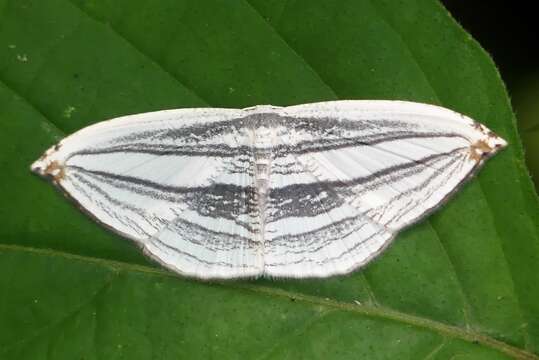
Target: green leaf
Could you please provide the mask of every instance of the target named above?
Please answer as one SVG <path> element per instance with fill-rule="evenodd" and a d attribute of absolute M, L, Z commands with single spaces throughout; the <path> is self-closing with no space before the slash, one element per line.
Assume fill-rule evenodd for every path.
<path fill-rule="evenodd" d="M 450 359 L 539 358 L 539 205 L 527 173 L 507 96 L 493 62 L 436 0 L 350 0 L 336 1 L 236 0 L 147 2 L 140 0 L 0 0 L 0 162 L 2 171 L 0 217 L 0 358 L 12 359 L 285 358 L 349 358 Z M 350 275 L 324 280 L 259 280 L 218 283 L 203 283 L 176 277 L 144 258 L 133 244 L 109 233 L 80 213 L 49 185 L 29 173 L 29 164 L 61 137 L 94 122 L 121 115 L 168 108 L 206 106 L 242 107 L 258 104 L 287 105 L 334 99 L 405 99 L 440 104 L 481 121 L 508 140 L 511 146 L 493 159 L 456 197 L 429 219 L 401 234 L 389 250 L 366 268 Z"/>

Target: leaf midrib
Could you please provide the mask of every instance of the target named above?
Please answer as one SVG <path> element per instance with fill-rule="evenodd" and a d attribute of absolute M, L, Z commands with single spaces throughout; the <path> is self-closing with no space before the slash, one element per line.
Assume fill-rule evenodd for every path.
<path fill-rule="evenodd" d="M 310 305 L 323 306 L 334 310 L 347 312 L 368 317 L 379 318 L 435 332 L 443 336 L 463 340 L 470 343 L 479 344 L 498 351 L 517 359 L 532 359 L 539 360 L 539 356 L 519 348 L 515 347 L 486 335 L 473 331 L 426 318 L 394 310 L 381 306 L 374 306 L 366 304 L 350 303 L 328 298 L 324 298 L 251 283 L 240 283 L 232 281 L 223 282 L 219 281 L 204 284 L 208 286 L 235 288 L 270 297 L 284 298 Z M 110 269 L 116 272 L 120 271 L 138 273 L 168 278 L 176 278 L 186 281 L 196 281 L 185 278 L 180 278 L 175 274 L 159 268 L 108 259 L 86 256 L 55 250 L 8 244 L 0 244 L 0 252 L 19 252 L 30 253 L 35 255 L 81 262 Z"/>

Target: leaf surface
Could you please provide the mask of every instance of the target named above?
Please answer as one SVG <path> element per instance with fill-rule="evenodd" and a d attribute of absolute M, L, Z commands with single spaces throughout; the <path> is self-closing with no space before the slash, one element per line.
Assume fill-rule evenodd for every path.
<path fill-rule="evenodd" d="M 527 173 L 508 98 L 494 64 L 474 40 L 460 28 L 441 5 L 434 0 L 288 1 L 163 1 L 155 3 L 138 0 L 91 0 L 5 1 L 0 1 L 0 160 L 2 168 L 0 215 L 0 358 L 35 359 L 259 358 L 355 358 L 452 359 L 536 358 L 539 351 L 539 205 Z M 256 280 L 240 282 L 202 283 L 173 276 L 142 256 L 137 247 L 94 224 L 50 186 L 28 172 L 29 164 L 58 139 L 87 125 L 116 116 L 168 108 L 208 106 L 243 107 L 259 104 L 287 105 L 333 99 L 402 99 L 439 104 L 478 119 L 509 141 L 510 146 L 493 160 L 441 210 L 398 236 L 393 246 L 366 268 L 351 275 L 324 280 Z"/>

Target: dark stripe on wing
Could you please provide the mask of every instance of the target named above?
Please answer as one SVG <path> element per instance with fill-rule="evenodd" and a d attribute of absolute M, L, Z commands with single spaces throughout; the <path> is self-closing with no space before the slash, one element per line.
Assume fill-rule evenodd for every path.
<path fill-rule="evenodd" d="M 407 123 L 402 121 L 385 119 L 378 119 L 374 121 L 368 119 L 356 120 L 337 118 L 316 118 L 283 116 L 273 113 L 257 113 L 234 119 L 207 123 L 202 120 L 194 124 L 186 126 L 179 123 L 168 122 L 169 129 L 146 130 L 127 135 L 117 139 L 123 142 L 130 142 L 144 140 L 153 140 L 151 141 L 170 139 L 198 143 L 230 133 L 239 133 L 247 129 L 282 126 L 294 131 L 317 133 L 326 136 L 332 136 L 341 137 L 345 132 L 372 129 L 381 129 L 385 131 L 393 129 L 415 130 Z M 178 126 L 172 129 L 172 125 Z"/>
<path fill-rule="evenodd" d="M 154 244 L 154 246 L 164 247 L 169 250 L 182 256 L 185 258 L 191 259 L 206 265 L 210 267 L 216 266 L 220 266 L 230 268 L 237 268 L 254 269 L 258 269 L 255 266 L 238 263 L 232 263 L 221 261 L 208 261 L 175 247 L 168 244 L 164 242 L 158 238 L 153 237 L 150 239 Z M 173 263 L 168 265 L 174 265 Z M 159 258 L 162 260 L 164 258 Z"/>
<path fill-rule="evenodd" d="M 94 170 L 89 170 L 79 166 L 66 166 L 70 171 L 78 171 L 117 188 L 130 191 L 139 195 L 146 196 L 152 199 L 162 200 L 177 204 L 184 203 L 191 209 L 203 216 L 214 218 L 225 218 L 233 221 L 250 232 L 255 231 L 251 225 L 237 218 L 242 215 L 256 217 L 257 212 L 256 195 L 256 189 L 251 186 L 244 187 L 228 184 L 215 183 L 209 186 L 183 187 L 160 184 L 152 181 L 135 177 Z"/>
<path fill-rule="evenodd" d="M 329 210 L 342 205 L 346 201 L 350 201 L 358 194 L 349 188 L 361 185 L 365 186 L 361 191 L 373 190 L 385 184 L 389 181 L 396 181 L 416 173 L 421 169 L 427 167 L 431 168 L 436 162 L 461 152 L 465 148 L 458 148 L 451 151 L 432 155 L 416 160 L 383 169 L 369 175 L 348 180 L 323 181 L 303 184 L 294 184 L 279 188 L 270 190 L 269 197 L 271 205 L 274 209 L 270 219 L 272 221 L 276 221 L 290 216 L 303 217 L 311 217 L 319 215 L 323 209 L 313 206 L 313 195 L 319 195 L 325 192 L 324 201 L 324 207 Z M 436 170 L 437 174 L 441 170 Z"/>
<path fill-rule="evenodd" d="M 232 147 L 225 144 L 202 145 L 168 144 L 130 143 L 132 144 L 125 144 L 102 147 L 97 147 L 72 153 L 66 160 L 67 161 L 74 157 L 118 153 L 137 153 L 164 156 L 177 156 L 220 157 L 227 158 L 239 156 L 248 156 L 252 155 L 255 149 L 251 146 L 242 146 Z M 351 147 L 368 146 L 399 140 L 409 139 L 432 138 L 461 138 L 468 141 L 464 136 L 456 133 L 446 133 L 430 132 L 420 133 L 409 131 L 399 131 L 394 133 L 377 134 L 373 136 L 366 136 L 325 140 L 323 136 L 320 136 L 320 140 L 299 142 L 293 146 L 287 145 L 279 145 L 271 148 L 272 156 L 277 158 L 289 155 L 298 155 L 339 149 Z"/>
<path fill-rule="evenodd" d="M 376 236 L 383 234 L 391 234 L 384 229 L 380 229 L 380 230 L 374 233 L 343 252 L 335 256 L 325 258 L 321 261 L 317 261 L 311 258 L 303 257 L 297 260 L 290 262 L 269 263 L 265 263 L 265 267 L 275 267 L 301 264 L 314 263 L 317 265 L 324 265 L 331 262 L 340 260 L 344 256 L 352 252 L 364 244 L 372 239 Z"/>

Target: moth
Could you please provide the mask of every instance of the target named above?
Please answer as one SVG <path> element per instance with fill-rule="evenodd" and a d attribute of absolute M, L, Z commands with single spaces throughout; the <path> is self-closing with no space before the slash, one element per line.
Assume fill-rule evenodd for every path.
<path fill-rule="evenodd" d="M 125 116 L 89 126 L 63 139 L 31 165 L 32 171 L 50 180 L 88 214 L 106 227 L 139 245 L 146 255 L 178 274 L 203 279 L 221 279 L 265 276 L 298 278 L 323 277 L 348 273 L 366 264 L 386 249 L 399 231 L 423 218 L 442 204 L 493 155 L 508 143 L 483 125 L 463 115 L 442 107 L 405 101 L 360 100 L 324 102 L 284 107 L 262 105 L 244 109 L 200 108 L 168 110 Z"/>

